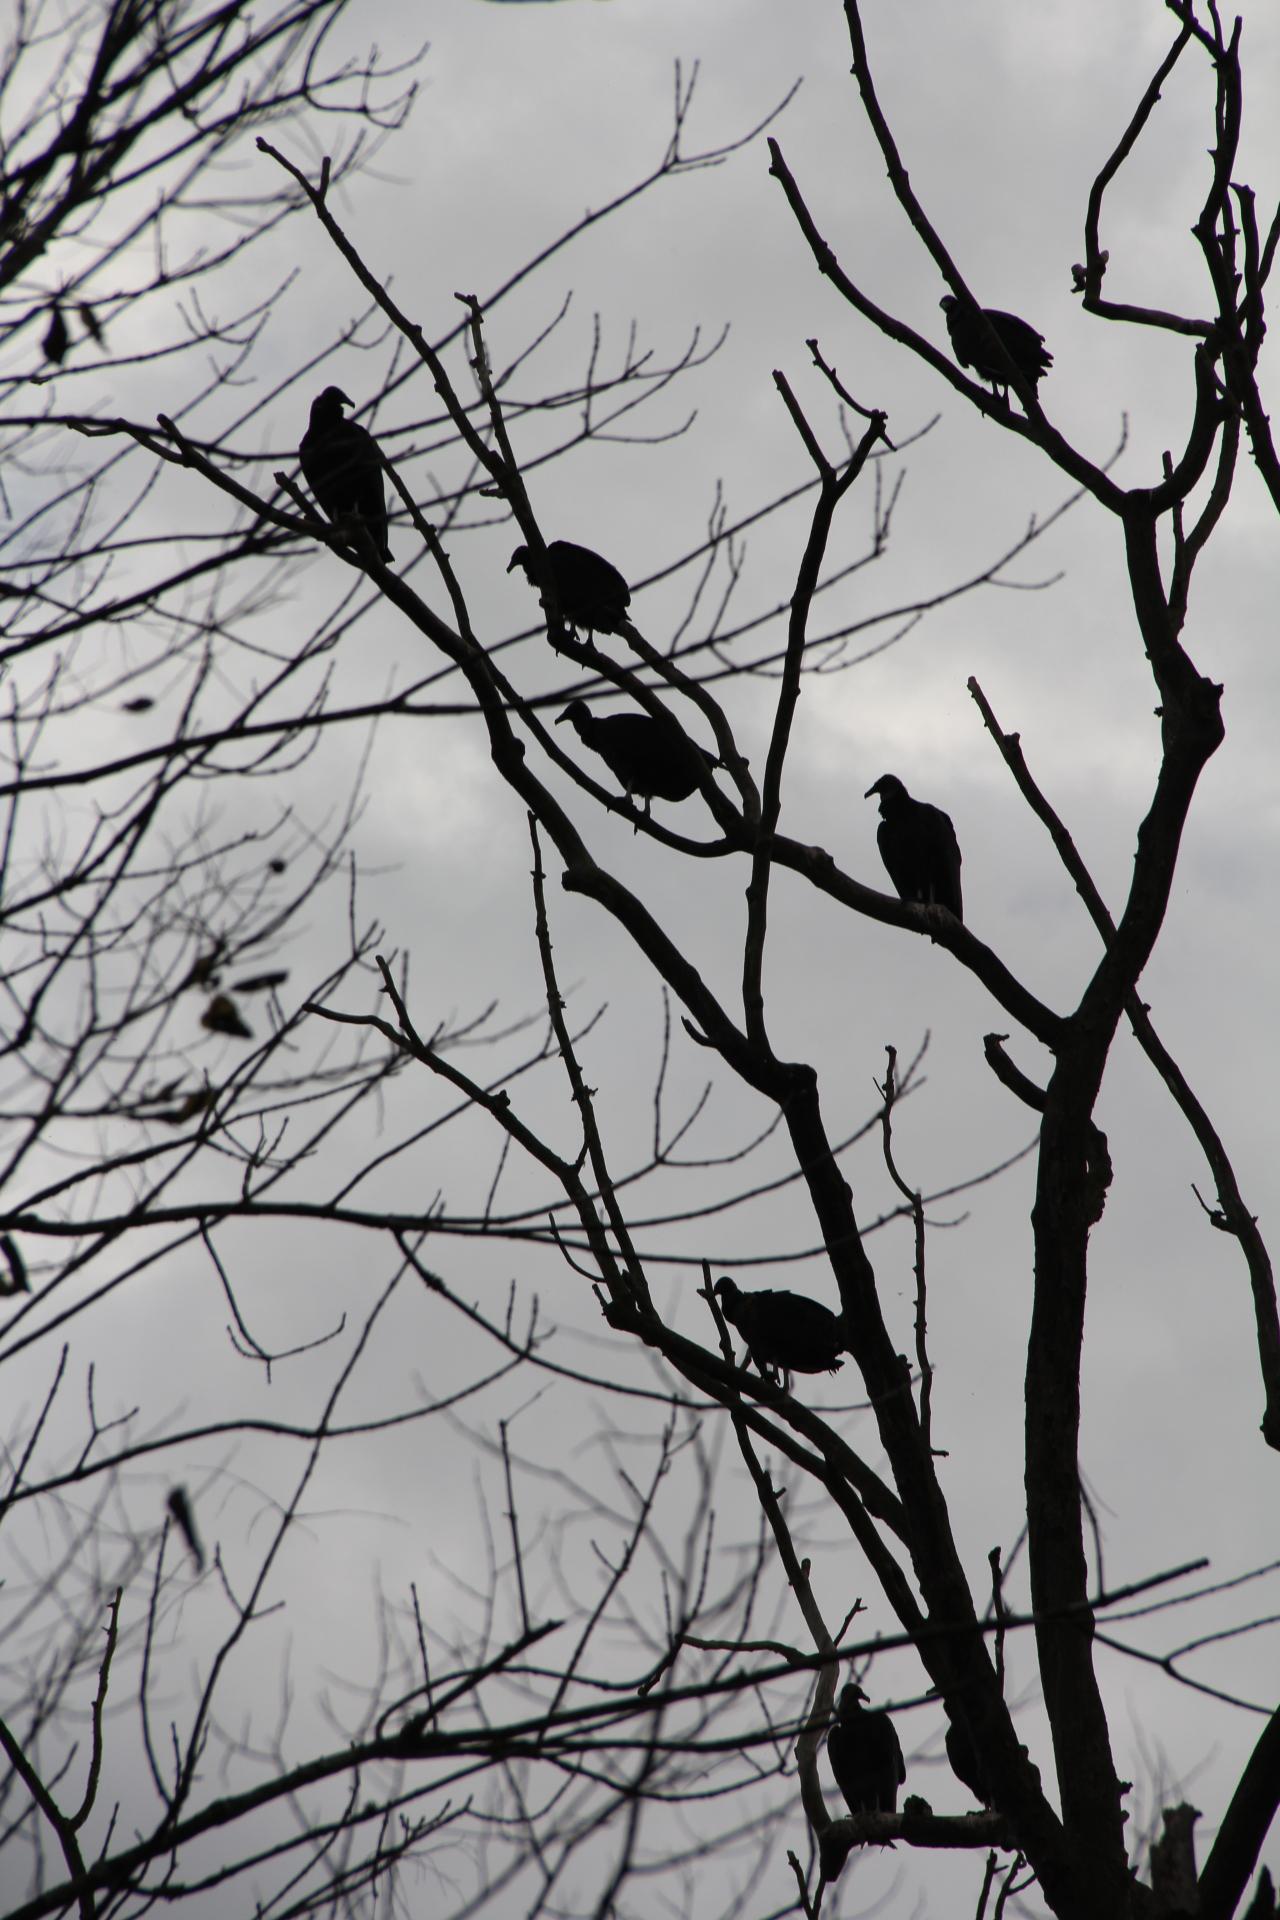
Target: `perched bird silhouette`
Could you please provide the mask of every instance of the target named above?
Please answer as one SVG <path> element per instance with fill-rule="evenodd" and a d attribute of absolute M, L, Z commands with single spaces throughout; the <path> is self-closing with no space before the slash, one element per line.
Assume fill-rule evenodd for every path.
<path fill-rule="evenodd" d="M 1019 317 L 1000 310 L 967 308 L 952 294 L 947 294 L 941 301 L 955 358 L 962 367 L 969 367 L 1007 400 L 1010 373 L 981 323 L 985 321 L 1015 367 L 1035 392 L 1041 379 L 1052 364 L 1052 356 L 1046 349 L 1042 335 Z"/>
<path fill-rule="evenodd" d="M 813 1299 L 783 1290 L 742 1291 L 729 1276 L 721 1276 L 713 1287 L 724 1315 L 744 1339 L 751 1359 L 763 1375 L 772 1378 L 777 1371 L 812 1373 L 837 1372 L 843 1365 L 842 1355 L 848 1348 L 844 1320 Z"/>
<path fill-rule="evenodd" d="M 962 858 L 951 819 L 945 812 L 929 803 L 913 800 L 898 776 L 884 775 L 869 788 L 864 797 L 879 796 L 881 818 L 876 837 L 883 862 L 899 896 L 905 901 L 946 907 L 958 919 L 963 920 L 961 874 Z"/>
<path fill-rule="evenodd" d="M 46 358 L 60 366 L 64 360 L 70 344 L 70 335 L 66 320 L 60 305 L 55 300 L 49 309 L 50 317 L 48 326 L 42 341 L 42 350 Z"/>
<path fill-rule="evenodd" d="M 984 1807 L 991 1806 L 991 1797 L 981 1760 L 971 1735 L 958 1721 L 949 1719 L 945 1736 L 945 1747 L 948 1760 L 954 1774 Z"/>
<path fill-rule="evenodd" d="M 906 1771 L 899 1740 L 887 1710 L 869 1710 L 862 1704 L 868 1697 L 860 1686 L 851 1682 L 842 1688 L 837 1701 L 835 1718 L 827 1737 L 827 1752 L 835 1779 L 851 1812 L 896 1811 L 899 1785 L 905 1781 Z"/>
<path fill-rule="evenodd" d="M 201 1017 L 201 1024 L 207 1031 L 241 1039 L 253 1039 L 253 1032 L 244 1020 L 231 996 L 224 992 L 213 995 Z"/>
<path fill-rule="evenodd" d="M 641 711 L 596 717 L 583 699 L 574 699 L 558 717 L 556 724 L 569 721 L 584 744 L 602 757 L 628 795 L 642 798 L 646 816 L 653 798 L 679 802 L 691 796 L 703 775 L 716 765 L 684 732 L 675 719 L 664 711 L 662 719 Z"/>
<path fill-rule="evenodd" d="M 545 568 L 528 546 L 522 545 L 513 552 L 506 572 L 519 565 L 530 584 L 536 587 L 545 600 L 548 583 L 553 586 L 560 613 L 567 626 L 595 633 L 617 634 L 625 630 L 631 591 L 620 572 L 594 551 L 568 541 L 556 540 L 547 544 Z"/>
<path fill-rule="evenodd" d="M 204 1552 L 196 1526 L 190 1499 L 184 1487 L 178 1484 L 169 1491 L 166 1503 L 167 1509 L 180 1532 L 195 1563 L 197 1571 L 202 1571 L 205 1563 Z"/>
<path fill-rule="evenodd" d="M 273 990 L 286 982 L 289 976 L 289 969 L 274 969 L 236 980 L 233 984 L 237 992 L 249 993 Z"/>
<path fill-rule="evenodd" d="M 376 440 L 361 424 L 344 419 L 342 411 L 355 405 L 339 388 L 331 386 L 322 391 L 311 404 L 309 423 L 298 450 L 301 467 L 312 492 L 339 532 L 384 563 L 393 560 L 387 538 L 388 522 L 381 461 Z"/>

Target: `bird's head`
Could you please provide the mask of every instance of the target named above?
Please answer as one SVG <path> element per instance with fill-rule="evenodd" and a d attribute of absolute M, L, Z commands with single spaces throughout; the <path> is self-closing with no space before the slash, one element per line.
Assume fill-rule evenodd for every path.
<path fill-rule="evenodd" d="M 879 796 L 882 812 L 907 799 L 907 792 L 903 783 L 897 776 L 887 774 L 882 776 L 868 788 L 864 797 Z"/>
<path fill-rule="evenodd" d="M 335 386 L 329 386 L 322 391 L 313 402 L 311 408 L 311 424 L 328 425 L 342 421 L 344 408 L 354 408 L 354 403 L 342 390 Z"/>
<path fill-rule="evenodd" d="M 741 1291 L 730 1276 L 721 1276 L 714 1284 L 713 1291 L 720 1303 L 722 1310 L 728 1318 L 734 1319 L 742 1298 Z"/>
<path fill-rule="evenodd" d="M 958 308 L 959 302 L 954 294 L 948 292 L 939 302 L 941 310 L 949 316 Z"/>
<path fill-rule="evenodd" d="M 839 1720 L 857 1715 L 868 1696 L 865 1691 L 855 1682 L 849 1682 L 841 1689 L 836 1701 L 835 1716 Z"/>
<path fill-rule="evenodd" d="M 568 721 L 580 732 L 590 724 L 592 718 L 588 704 L 581 698 L 572 701 L 557 718 L 555 725 Z"/>
<path fill-rule="evenodd" d="M 518 564 L 524 572 L 527 578 L 532 582 L 534 576 L 533 571 L 534 564 L 532 552 L 527 545 L 521 545 L 513 553 L 506 569 L 508 575 Z"/>

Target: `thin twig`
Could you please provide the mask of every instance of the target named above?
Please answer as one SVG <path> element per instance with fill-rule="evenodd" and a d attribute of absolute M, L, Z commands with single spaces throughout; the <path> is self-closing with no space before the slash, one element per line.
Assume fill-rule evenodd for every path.
<path fill-rule="evenodd" d="M 498 1423 L 507 1501 L 506 1516 L 511 1534 L 520 1610 L 522 1632 L 526 1635 L 531 1631 L 518 1520 L 513 1487 L 508 1439 L 508 1421 L 502 1420 Z"/>
<path fill-rule="evenodd" d="M 913 1222 L 915 1293 L 915 1312 L 914 1333 L 917 1364 L 920 1377 L 920 1424 L 924 1444 L 932 1453 L 931 1434 L 931 1399 L 933 1372 L 927 1349 L 927 1314 L 924 1207 L 922 1193 L 910 1187 L 900 1174 L 894 1159 L 892 1137 L 892 1111 L 897 1098 L 896 1048 L 886 1044 L 887 1063 L 885 1083 L 877 1088 L 883 1099 L 881 1115 L 883 1150 L 886 1167 L 894 1184 L 907 1201 Z"/>
<path fill-rule="evenodd" d="M 1000 1548 L 996 1546 L 989 1551 L 988 1557 L 992 1580 L 992 1605 L 996 1626 L 994 1641 L 994 1662 L 998 1688 L 1003 1697 L 1005 1685 L 1004 1644 L 1005 1636 L 1005 1610 L 1003 1598 L 1003 1579 Z"/>
<path fill-rule="evenodd" d="M 530 811 L 528 821 L 534 857 L 533 880 L 536 937 L 542 965 L 546 1003 L 583 1131 L 583 1147 L 574 1167 L 574 1175 L 584 1159 L 590 1163 L 599 1196 L 620 1253 L 629 1303 L 650 1314 L 653 1310 L 648 1287 L 607 1162 L 595 1114 L 592 1093 L 583 1076 L 564 1017 L 564 1002 L 557 983 L 545 899 L 545 877 L 536 817 Z M 607 1279 L 618 1271 L 612 1260 L 603 1277 Z"/>

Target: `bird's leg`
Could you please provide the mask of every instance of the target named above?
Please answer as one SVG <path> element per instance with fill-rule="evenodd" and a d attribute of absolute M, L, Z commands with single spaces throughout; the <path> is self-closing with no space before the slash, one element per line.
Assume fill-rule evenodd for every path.
<path fill-rule="evenodd" d="M 651 796 L 644 796 L 641 812 L 647 821 L 650 817 Z M 627 789 L 627 797 L 634 808 L 635 802 L 635 795 Z M 633 838 L 638 832 L 638 820 L 633 825 Z"/>

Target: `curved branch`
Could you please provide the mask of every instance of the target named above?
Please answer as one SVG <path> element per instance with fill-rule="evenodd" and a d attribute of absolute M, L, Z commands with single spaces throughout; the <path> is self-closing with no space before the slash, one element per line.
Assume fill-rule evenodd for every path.
<path fill-rule="evenodd" d="M 1199 1920 L 1230 1920 L 1243 1896 L 1280 1803 L 1280 1708 L 1276 1710 L 1260 1735 L 1224 1815 L 1216 1839 L 1199 1877 Z"/>

